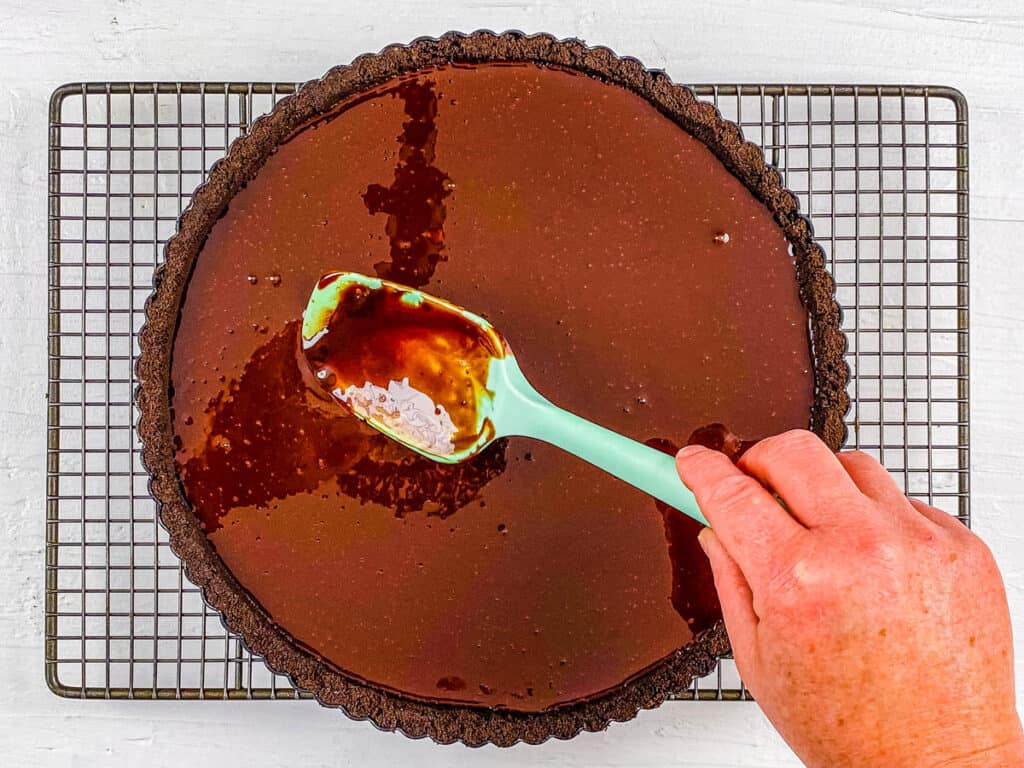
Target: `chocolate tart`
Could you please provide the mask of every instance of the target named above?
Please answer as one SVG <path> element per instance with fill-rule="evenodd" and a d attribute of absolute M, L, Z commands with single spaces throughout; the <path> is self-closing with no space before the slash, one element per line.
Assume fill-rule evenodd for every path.
<path fill-rule="evenodd" d="M 316 385 L 297 351 L 297 321 L 316 278 L 333 269 L 357 270 L 424 288 L 490 317 L 510 341 L 529 378 L 551 398 L 603 424 L 671 452 L 712 421 L 750 438 L 798 427 L 811 427 L 834 449 L 843 442 L 848 372 L 834 286 L 795 197 L 734 125 L 662 73 L 579 41 L 485 32 L 420 40 L 364 56 L 300 88 L 235 142 L 184 211 L 148 304 L 138 369 L 143 456 L 163 521 L 191 579 L 254 653 L 327 705 L 408 736 L 498 745 L 566 738 L 631 718 L 709 671 L 728 645 L 707 563 L 695 543 L 697 525 L 619 482 L 543 444 L 506 440 L 461 466 L 438 466 L 396 445 L 342 413 Z"/>

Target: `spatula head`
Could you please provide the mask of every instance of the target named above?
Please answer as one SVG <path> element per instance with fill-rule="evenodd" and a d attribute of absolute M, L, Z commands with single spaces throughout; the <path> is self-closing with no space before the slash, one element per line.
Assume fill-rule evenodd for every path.
<path fill-rule="evenodd" d="M 304 357 L 323 388 L 353 415 L 416 452 L 442 463 L 457 463 L 477 454 L 494 439 L 493 411 L 494 391 L 488 387 L 492 364 L 507 357 L 507 342 L 487 320 L 447 301 L 409 287 L 351 272 L 337 272 L 324 275 L 314 288 L 304 313 L 301 334 Z"/>

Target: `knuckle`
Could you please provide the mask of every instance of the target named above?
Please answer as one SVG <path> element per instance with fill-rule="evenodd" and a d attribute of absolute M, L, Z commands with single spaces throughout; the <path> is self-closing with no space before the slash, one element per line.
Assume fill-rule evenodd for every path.
<path fill-rule="evenodd" d="M 973 570 L 988 569 L 996 569 L 997 565 L 993 554 L 990 548 L 982 539 L 964 528 L 968 534 L 962 541 L 960 547 L 967 559 L 967 563 Z"/>
<path fill-rule="evenodd" d="M 826 563 L 813 558 L 799 558 L 774 573 L 768 584 L 766 601 L 771 610 L 781 616 L 791 616 L 809 614 L 815 615 L 832 607 L 838 598 L 839 590 L 835 578 L 834 570 Z"/>
<path fill-rule="evenodd" d="M 809 447 L 816 446 L 819 440 L 815 434 L 807 430 L 796 429 L 772 436 L 758 442 L 744 455 L 744 460 L 753 460 L 757 458 L 768 457 L 777 458 L 783 456 L 802 455 Z"/>
<path fill-rule="evenodd" d="M 805 429 L 795 429 L 783 433 L 771 439 L 778 442 L 778 446 L 788 449 L 803 449 L 809 445 L 816 444 L 820 441 L 815 434 Z"/>
<path fill-rule="evenodd" d="M 721 466 L 728 461 L 724 455 L 716 451 L 701 447 L 699 453 L 695 455 L 694 461 L 700 466 L 709 468 Z"/>
<path fill-rule="evenodd" d="M 926 519 L 911 518 L 909 524 L 902 525 L 900 529 L 915 545 L 923 547 L 927 550 L 934 549 L 945 544 L 947 538 L 946 531 L 933 525 Z"/>
<path fill-rule="evenodd" d="M 719 480 L 709 492 L 707 502 L 710 507 L 722 509 L 750 502 L 754 496 L 756 482 L 748 476 L 741 474 L 735 474 Z"/>
<path fill-rule="evenodd" d="M 844 451 L 839 454 L 844 461 L 856 464 L 860 464 L 864 465 L 877 463 L 875 459 L 870 454 L 858 449 L 852 449 L 854 450 Z"/>
<path fill-rule="evenodd" d="M 806 564 L 801 559 L 784 567 L 777 569 L 768 582 L 768 593 L 772 596 L 773 602 L 779 605 L 786 605 L 803 599 L 801 594 L 805 583 L 801 577 L 806 573 Z"/>
<path fill-rule="evenodd" d="M 882 528 L 872 529 L 863 529 L 853 534 L 844 548 L 845 561 L 857 564 L 855 568 L 844 567 L 841 560 L 835 570 L 835 580 L 838 591 L 860 592 L 869 582 L 873 591 L 880 596 L 899 594 L 906 586 L 908 576 L 920 559 L 908 545 L 906 539 Z"/>
<path fill-rule="evenodd" d="M 845 550 L 856 558 L 875 563 L 897 563 L 905 558 L 905 547 L 901 545 L 900 539 L 887 528 L 870 520 L 865 524 L 861 524 L 849 531 Z"/>
<path fill-rule="evenodd" d="M 686 446 L 677 453 L 676 458 L 677 467 L 682 471 L 694 477 L 698 478 L 716 466 L 719 458 L 725 458 L 716 452 L 700 446 Z"/>

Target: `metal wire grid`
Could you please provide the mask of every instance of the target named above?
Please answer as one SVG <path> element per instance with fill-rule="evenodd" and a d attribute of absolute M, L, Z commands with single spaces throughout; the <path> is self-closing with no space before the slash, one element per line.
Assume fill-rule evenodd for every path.
<path fill-rule="evenodd" d="M 263 83 L 92 83 L 61 86 L 51 100 L 49 136 L 49 367 L 46 582 L 46 679 L 55 694 L 78 698 L 289 699 L 305 697 L 245 650 L 186 579 L 159 523 L 140 461 L 132 399 L 138 332 L 154 269 L 192 191 L 231 142 L 296 85 Z M 903 488 L 969 523 L 968 388 L 968 187 L 966 102 L 958 92 L 945 87 L 701 85 L 695 91 L 735 121 L 781 171 L 813 222 L 837 282 L 852 370 L 849 444 L 879 456 Z M 698 700 L 748 698 L 732 662 L 725 659 L 716 671 L 676 697 Z"/>

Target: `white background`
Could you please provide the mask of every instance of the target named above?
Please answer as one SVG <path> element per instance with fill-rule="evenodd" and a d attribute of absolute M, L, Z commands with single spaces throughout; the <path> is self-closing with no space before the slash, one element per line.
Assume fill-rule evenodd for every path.
<path fill-rule="evenodd" d="M 617 766 L 790 766 L 799 764 L 752 704 L 672 703 L 600 734 L 534 747 L 472 750 L 411 741 L 305 703 L 136 702 L 62 701 L 44 686 L 42 628 L 46 321 L 46 134 L 48 97 L 57 84 L 81 80 L 304 80 L 384 44 L 455 30 L 516 28 L 577 37 L 637 57 L 683 82 L 904 82 L 954 85 L 966 93 L 971 115 L 973 503 L 977 531 L 991 543 L 1004 572 L 1017 633 L 1017 689 L 1024 688 L 1024 430 L 1024 301 L 1024 13 L 1018 0 L 883 3 L 870 0 L 741 2 L 737 0 L 560 2 L 552 0 L 398 0 L 297 2 L 248 0 L 67 0 L 0 0 L 0 764 L 20 768 L 35 766 L 243 765 L 250 766 L 516 765 Z"/>

